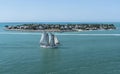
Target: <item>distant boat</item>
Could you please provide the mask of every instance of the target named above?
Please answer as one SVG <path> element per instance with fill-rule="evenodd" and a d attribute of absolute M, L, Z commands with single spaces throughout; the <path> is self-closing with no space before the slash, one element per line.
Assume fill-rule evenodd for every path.
<path fill-rule="evenodd" d="M 50 33 L 50 36 L 47 32 L 43 32 L 40 40 L 40 47 L 45 48 L 57 48 L 60 43 L 56 36 L 54 34 Z"/>

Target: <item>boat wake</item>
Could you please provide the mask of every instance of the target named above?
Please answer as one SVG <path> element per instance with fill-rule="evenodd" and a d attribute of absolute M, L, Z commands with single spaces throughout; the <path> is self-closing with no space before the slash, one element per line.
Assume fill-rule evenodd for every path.
<path fill-rule="evenodd" d="M 65 36 L 63 35 L 68 36 L 120 36 L 120 34 L 57 34 L 56 32 L 56 35 L 62 35 Z M 1 32 L 0 34 L 7 35 L 40 35 L 40 33 L 7 33 Z"/>

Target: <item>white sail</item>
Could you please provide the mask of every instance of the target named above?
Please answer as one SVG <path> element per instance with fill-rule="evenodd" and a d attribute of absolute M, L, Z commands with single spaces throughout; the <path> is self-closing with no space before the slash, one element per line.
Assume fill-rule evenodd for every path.
<path fill-rule="evenodd" d="M 49 38 L 48 33 L 44 32 L 41 37 L 40 44 L 43 45 L 47 45 L 45 46 L 49 45 Z"/>
<path fill-rule="evenodd" d="M 42 43 L 44 39 L 44 34 L 42 33 L 40 41 L 40 43 Z"/>
<path fill-rule="evenodd" d="M 47 32 L 46 37 L 46 45 L 49 45 L 49 36 Z"/>
<path fill-rule="evenodd" d="M 50 46 L 55 46 L 54 36 L 51 32 L 50 34 L 50 38 L 49 42 Z"/>
<path fill-rule="evenodd" d="M 54 35 L 55 44 L 59 44 L 59 41 L 57 37 L 55 36 Z"/>

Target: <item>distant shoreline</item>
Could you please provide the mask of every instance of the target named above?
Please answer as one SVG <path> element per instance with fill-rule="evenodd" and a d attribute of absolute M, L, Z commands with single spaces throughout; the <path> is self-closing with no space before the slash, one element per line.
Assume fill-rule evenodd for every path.
<path fill-rule="evenodd" d="M 15 31 L 30 32 L 41 32 L 45 31 L 52 32 L 75 32 L 84 31 L 99 30 L 111 30 L 116 29 L 115 25 L 113 24 L 22 24 L 20 25 L 12 26 L 6 25 L 4 30 L 11 31 Z"/>

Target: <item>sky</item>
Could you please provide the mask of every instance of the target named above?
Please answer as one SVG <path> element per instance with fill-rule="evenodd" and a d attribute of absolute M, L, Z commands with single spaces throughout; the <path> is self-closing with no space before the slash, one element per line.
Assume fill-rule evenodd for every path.
<path fill-rule="evenodd" d="M 120 0 L 0 0 L 0 22 L 119 22 L 120 20 Z"/>

